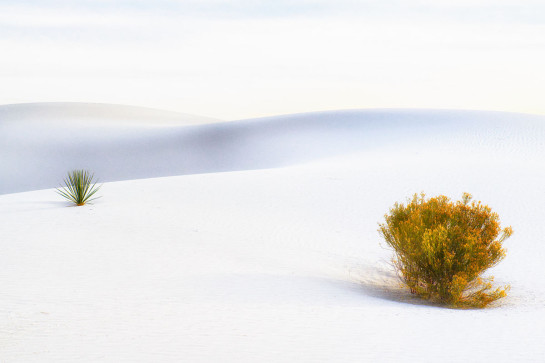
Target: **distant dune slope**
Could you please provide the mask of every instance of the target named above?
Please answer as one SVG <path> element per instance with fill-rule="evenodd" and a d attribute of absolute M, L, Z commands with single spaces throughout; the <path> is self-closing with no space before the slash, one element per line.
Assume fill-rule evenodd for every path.
<path fill-rule="evenodd" d="M 290 165 L 345 154 L 381 148 L 385 151 L 402 148 L 415 153 L 420 149 L 433 145 L 451 149 L 454 153 L 470 150 L 488 144 L 491 151 L 503 145 L 514 152 L 544 152 L 545 117 L 532 115 L 474 111 L 423 110 L 350 110 L 297 114 L 219 123 L 209 119 L 168 112 L 124 106 L 81 104 L 20 104 L 0 107 L 0 194 L 56 187 L 69 169 L 81 168 L 91 169 L 103 182 L 110 181 L 202 173 L 269 168 Z"/>
<path fill-rule="evenodd" d="M 221 120 L 212 118 L 150 108 L 124 105 L 92 103 L 62 102 L 52 102 L 48 103 L 31 103 L 0 105 L 0 123 L 21 124 L 32 123 L 37 125 L 45 123 L 59 125 L 64 125 L 68 123 L 72 126 L 85 126 L 89 127 L 106 126 L 174 126 L 217 122 Z"/>

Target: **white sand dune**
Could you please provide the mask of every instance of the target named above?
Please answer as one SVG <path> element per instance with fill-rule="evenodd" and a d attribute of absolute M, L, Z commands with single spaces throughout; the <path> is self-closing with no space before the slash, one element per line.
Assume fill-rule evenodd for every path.
<path fill-rule="evenodd" d="M 531 115 L 466 111 L 410 110 L 359 110 L 291 115 L 223 123 L 154 127 L 89 118 L 73 124 L 48 122 L 38 126 L 23 119 L 16 128 L 0 120 L 1 194 L 55 187 L 69 168 L 91 167 L 102 180 L 132 179 L 104 184 L 100 200 L 83 207 L 72 207 L 50 189 L 1 195 L 0 312 L 0 362 L 71 362 L 75 361 L 140 362 L 257 362 L 375 362 L 545 361 L 545 275 L 541 256 L 545 254 L 542 183 L 545 178 L 545 117 Z M 510 296 L 488 310 L 452 310 L 421 303 L 400 286 L 388 264 L 391 254 L 381 243 L 376 226 L 391 205 L 419 191 L 458 198 L 467 190 L 498 212 L 504 224 L 513 226 L 516 234 L 506 242 L 507 258 L 491 271 L 498 284 L 511 284 Z"/>
<path fill-rule="evenodd" d="M 0 106 L 0 152 L 2 159 L 0 166 L 0 176 L 8 175 L 0 185 L 0 194 L 47 188 L 58 186 L 61 177 L 67 170 L 79 168 L 89 168 L 95 170 L 106 181 L 168 175 L 176 175 L 176 172 L 168 172 L 168 167 L 163 159 L 169 158 L 168 153 L 172 145 L 162 145 L 164 141 L 169 142 L 170 129 L 189 125 L 214 123 L 219 121 L 211 118 L 137 107 L 118 105 L 74 103 L 39 103 L 35 104 L 19 104 Z"/>
<path fill-rule="evenodd" d="M 488 147 L 531 151 L 544 148 L 542 118 L 537 116 L 484 112 L 396 110 L 360 110 L 299 114 L 213 124 L 210 119 L 173 113 L 123 106 L 83 104 L 31 104 L 0 107 L 0 153 L 3 159 L 0 165 L 0 175 L 6 175 L 0 186 L 0 194 L 57 187 L 68 170 L 83 168 L 93 170 L 103 182 L 143 178 L 267 168 L 285 166 L 354 152 L 395 149 L 453 146 L 451 152 L 467 151 L 488 142 Z M 513 142 L 523 143 L 525 148 L 509 145 Z"/>

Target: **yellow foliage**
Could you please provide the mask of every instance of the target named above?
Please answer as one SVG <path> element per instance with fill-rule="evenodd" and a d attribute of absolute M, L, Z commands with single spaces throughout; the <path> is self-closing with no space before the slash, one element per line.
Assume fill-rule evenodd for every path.
<path fill-rule="evenodd" d="M 471 194 L 464 193 L 461 201 L 452 202 L 445 195 L 427 199 L 424 194 L 414 196 L 406 205 L 396 203 L 385 217 L 385 223 L 379 225 L 379 231 L 395 252 L 394 264 L 400 276 L 411 292 L 431 300 L 457 307 L 483 307 L 506 295 L 507 287 L 492 289 L 491 279 L 482 279 L 481 274 L 487 269 L 495 265 L 506 256 L 501 243 L 513 233 L 511 227 L 501 229 L 498 215 L 487 206 L 475 201 L 471 202 Z"/>

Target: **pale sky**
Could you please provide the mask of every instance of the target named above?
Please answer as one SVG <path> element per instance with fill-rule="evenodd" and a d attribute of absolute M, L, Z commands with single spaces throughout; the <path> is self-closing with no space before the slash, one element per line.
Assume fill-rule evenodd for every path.
<path fill-rule="evenodd" d="M 545 114 L 545 1 L 529 0 L 375 0 L 339 0 L 335 1 L 285 0 L 258 1 L 246 0 L 133 0 L 119 1 L 97 0 L 5 0 L 0 2 L 0 104 L 35 102 L 97 102 L 145 106 L 225 119 L 236 119 L 308 111 L 363 108 L 443 108 L 509 111 Z"/>

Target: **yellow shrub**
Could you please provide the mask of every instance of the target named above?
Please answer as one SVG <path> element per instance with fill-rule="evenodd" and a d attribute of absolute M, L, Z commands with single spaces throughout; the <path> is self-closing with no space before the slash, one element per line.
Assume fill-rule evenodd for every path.
<path fill-rule="evenodd" d="M 471 194 L 464 193 L 462 200 L 454 203 L 444 196 L 426 199 L 424 194 L 414 196 L 406 205 L 396 203 L 385 217 L 385 223 L 380 225 L 379 231 L 395 252 L 394 264 L 400 276 L 412 292 L 427 299 L 458 307 L 483 307 L 506 295 L 507 287 L 492 289 L 491 278 L 483 280 L 480 276 L 485 270 L 495 265 L 506 256 L 501 243 L 513 233 L 511 227 L 501 229 L 498 215 L 492 212 L 489 207 L 478 202 L 471 202 Z"/>

